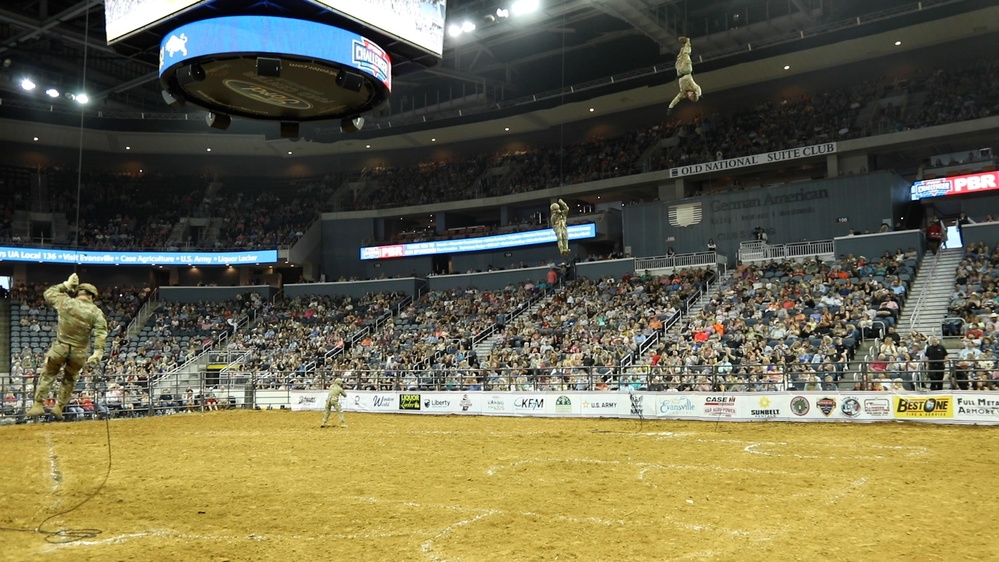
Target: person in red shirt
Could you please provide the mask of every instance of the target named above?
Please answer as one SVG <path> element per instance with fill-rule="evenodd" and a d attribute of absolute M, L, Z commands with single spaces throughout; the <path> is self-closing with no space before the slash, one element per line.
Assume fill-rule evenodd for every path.
<path fill-rule="evenodd" d="M 944 228 L 939 219 L 935 219 L 926 228 L 926 233 L 928 250 L 936 254 L 939 250 L 945 236 Z"/>

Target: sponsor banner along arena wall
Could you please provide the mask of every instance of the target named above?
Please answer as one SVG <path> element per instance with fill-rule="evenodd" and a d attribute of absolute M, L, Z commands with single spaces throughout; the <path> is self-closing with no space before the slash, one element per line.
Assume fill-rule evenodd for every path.
<path fill-rule="evenodd" d="M 724 421 L 838 421 L 842 422 L 909 421 L 944 423 L 999 424 L 999 393 L 960 392 L 946 394 L 866 392 L 842 393 L 802 392 L 743 393 L 549 392 L 397 392 L 347 391 L 347 397 L 341 402 L 346 412 L 573 417 L 598 417 Z M 295 411 L 321 411 L 325 408 L 326 391 L 293 391 L 288 394 L 291 409 Z"/>

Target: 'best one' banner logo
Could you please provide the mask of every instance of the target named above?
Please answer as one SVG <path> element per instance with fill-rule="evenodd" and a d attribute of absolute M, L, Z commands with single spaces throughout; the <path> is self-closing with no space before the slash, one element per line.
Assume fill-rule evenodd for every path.
<path fill-rule="evenodd" d="M 894 410 L 896 419 L 911 418 L 953 418 L 953 398 L 949 396 L 917 397 L 906 396 L 894 396 Z"/>

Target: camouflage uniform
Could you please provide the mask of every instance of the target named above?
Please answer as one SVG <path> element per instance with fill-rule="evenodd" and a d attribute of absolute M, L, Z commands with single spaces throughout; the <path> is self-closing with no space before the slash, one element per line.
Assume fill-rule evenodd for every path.
<path fill-rule="evenodd" d="M 46 355 L 34 396 L 35 407 L 28 412 L 28 416 L 41 415 L 41 406 L 61 368 L 63 373 L 54 413 L 58 418 L 72 394 L 81 369 L 88 363 L 97 363 L 101 359 L 107 335 L 107 323 L 103 312 L 94 303 L 77 298 L 78 280 L 74 273 L 68 281 L 48 288 L 43 297 L 58 313 L 57 335 Z M 80 290 L 86 290 L 96 297 L 96 291 L 91 284 L 79 285 Z M 91 334 L 93 334 L 95 351 L 88 358 Z"/>
<path fill-rule="evenodd" d="M 691 49 L 689 38 L 681 38 L 684 43 L 682 48 L 676 59 L 675 67 L 678 75 L 679 92 L 668 106 L 671 109 L 676 106 L 686 95 L 688 91 L 694 92 L 696 97 L 694 101 L 699 100 L 702 94 L 700 86 L 693 80 L 692 73 L 692 62 L 690 57 Z"/>
<path fill-rule="evenodd" d="M 550 207 L 551 214 L 550 219 L 551 226 L 556 235 L 557 243 L 560 253 L 564 256 L 570 253 L 568 240 L 567 225 L 566 223 L 569 209 L 567 204 L 560 198 L 557 203 L 552 203 Z"/>
<path fill-rule="evenodd" d="M 331 413 L 331 409 L 335 409 L 339 417 L 339 422 L 341 427 L 346 427 L 344 415 L 340 401 L 341 397 L 346 397 L 346 394 L 342 387 L 342 379 L 334 379 L 334 381 L 329 388 L 328 395 L 325 406 L 325 411 L 321 427 L 325 427 Z"/>

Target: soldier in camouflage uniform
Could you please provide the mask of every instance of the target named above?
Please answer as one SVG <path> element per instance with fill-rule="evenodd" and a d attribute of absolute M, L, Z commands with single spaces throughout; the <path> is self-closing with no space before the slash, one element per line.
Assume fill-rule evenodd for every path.
<path fill-rule="evenodd" d="M 550 224 L 556 235 L 558 247 L 561 255 L 565 256 L 570 254 L 567 227 L 567 218 L 569 209 L 567 204 L 560 198 L 557 203 L 552 203 L 550 206 L 551 215 L 550 216 Z"/>
<path fill-rule="evenodd" d="M 106 318 L 101 310 L 93 302 L 98 296 L 97 288 L 88 283 L 80 284 L 78 276 L 74 273 L 64 282 L 46 289 L 43 297 L 58 313 L 57 336 L 46 355 L 34 396 L 34 404 L 26 414 L 29 418 L 44 414 L 43 404 L 57 375 L 62 369 L 61 385 L 59 389 L 56 404 L 52 409 L 52 414 L 58 419 L 62 419 L 62 412 L 73 392 L 79 373 L 85 364 L 92 365 L 98 364 L 103 356 L 105 341 L 108 335 Z M 88 356 L 92 334 L 94 339 L 94 352 Z"/>
<path fill-rule="evenodd" d="M 331 409 L 335 409 L 339 417 L 339 421 L 340 427 L 347 427 L 345 420 L 344 415 L 340 401 L 341 397 L 346 397 L 346 394 L 342 387 L 344 381 L 340 378 L 336 378 L 330 386 L 325 406 L 325 413 L 322 422 L 321 427 L 326 427 L 326 425 L 331 413 Z"/>
<path fill-rule="evenodd" d="M 679 92 L 671 102 L 668 109 L 671 110 L 684 98 L 695 102 L 699 100 L 702 94 L 700 86 L 693 80 L 692 73 L 692 62 L 690 56 L 691 50 L 690 39 L 686 37 L 680 37 L 679 39 L 683 45 L 676 59 L 675 66 L 678 77 Z"/>

